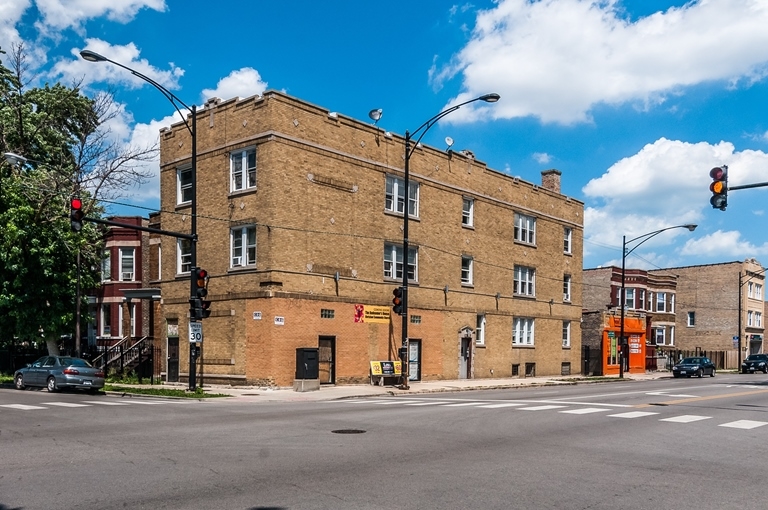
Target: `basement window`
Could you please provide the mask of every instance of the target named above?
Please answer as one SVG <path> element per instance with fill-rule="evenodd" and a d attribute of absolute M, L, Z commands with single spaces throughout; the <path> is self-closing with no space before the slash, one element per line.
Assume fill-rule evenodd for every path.
<path fill-rule="evenodd" d="M 331 309 L 321 309 L 321 315 L 320 313 L 321 318 L 329 319 L 333 319 L 335 316 L 335 310 Z"/>

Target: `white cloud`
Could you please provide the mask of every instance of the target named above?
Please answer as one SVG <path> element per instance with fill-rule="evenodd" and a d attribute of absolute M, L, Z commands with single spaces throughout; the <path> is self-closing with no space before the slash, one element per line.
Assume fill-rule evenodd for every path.
<path fill-rule="evenodd" d="M 71 50 L 74 60 L 60 60 L 53 67 L 51 72 L 52 76 L 60 76 L 71 81 L 83 80 L 83 85 L 87 85 L 97 82 L 105 82 L 135 88 L 150 86 L 148 82 L 134 75 L 130 71 L 108 62 L 89 62 L 80 57 L 78 48 Z M 170 70 L 164 71 L 152 65 L 145 58 L 139 58 L 140 51 L 133 42 L 123 45 L 114 45 L 99 39 L 86 39 L 86 45 L 84 49 L 90 50 L 132 69 L 146 76 L 170 90 L 178 87 L 178 79 L 185 74 L 183 70 L 170 63 Z"/>
<path fill-rule="evenodd" d="M 0 1 L 0 48 L 8 54 L 11 50 L 13 44 L 19 44 L 22 40 L 16 26 L 23 14 L 31 5 L 31 0 L 18 0 L 14 1 Z"/>
<path fill-rule="evenodd" d="M 703 218 L 703 211 L 709 207 L 709 170 L 713 164 L 727 164 L 729 168 L 729 186 L 765 181 L 764 170 L 768 165 L 768 154 L 755 150 L 736 151 L 731 143 L 723 142 L 714 145 L 702 142 L 694 144 L 662 138 L 644 147 L 635 155 L 625 158 L 611 166 L 603 175 L 588 182 L 582 190 L 587 200 L 585 211 L 585 241 L 599 245 L 621 246 L 623 234 L 628 239 L 673 225 L 696 223 Z M 674 229 L 648 241 L 647 246 L 668 244 L 681 235 L 688 235 L 685 229 Z M 723 255 L 731 256 L 731 251 L 723 251 Z"/>
<path fill-rule="evenodd" d="M 742 239 L 740 231 L 723 231 L 719 230 L 712 233 L 695 239 L 691 239 L 686 242 L 681 251 L 681 255 L 710 256 L 719 258 L 732 257 L 740 260 L 749 257 L 764 255 L 768 254 L 768 243 L 758 246 L 754 245 L 748 241 Z"/>
<path fill-rule="evenodd" d="M 257 70 L 249 67 L 245 67 L 238 70 L 233 71 L 227 76 L 219 81 L 215 89 L 204 89 L 202 92 L 202 101 L 205 102 L 208 98 L 217 97 L 226 100 L 236 97 L 245 98 L 258 94 L 262 94 L 267 89 L 267 82 L 262 80 Z"/>
<path fill-rule="evenodd" d="M 545 153 L 536 152 L 532 154 L 532 156 L 534 160 L 541 164 L 546 164 L 550 162 L 551 161 L 551 157 L 549 154 Z"/>
<path fill-rule="evenodd" d="M 141 9 L 147 8 L 162 12 L 166 10 L 165 0 L 35 0 L 36 5 L 42 16 L 42 20 L 37 23 L 39 29 L 44 32 L 51 30 L 58 31 L 68 28 L 72 28 L 79 31 L 83 23 L 88 20 L 103 17 L 115 22 L 126 23 L 132 20 Z"/>
<path fill-rule="evenodd" d="M 445 80 L 460 74 L 464 91 L 448 103 L 455 104 L 489 92 L 498 92 L 503 99 L 491 108 L 478 103 L 451 116 L 451 122 L 489 118 L 539 117 L 542 121 L 568 124 L 590 121 L 590 110 L 597 104 L 635 103 L 644 108 L 664 102 L 667 95 L 680 92 L 681 88 L 709 81 L 723 81 L 730 86 L 762 79 L 768 72 L 768 3 L 763 0 L 718 0 L 698 1 L 632 21 L 624 19 L 618 0 L 500 0 L 496 7 L 479 13 L 471 39 L 446 67 L 429 73 L 438 86 Z"/>

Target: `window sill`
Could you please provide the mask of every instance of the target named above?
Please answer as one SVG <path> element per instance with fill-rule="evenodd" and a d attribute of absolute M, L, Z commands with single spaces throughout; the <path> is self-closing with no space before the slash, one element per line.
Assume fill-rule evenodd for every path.
<path fill-rule="evenodd" d="M 485 349 L 486 347 L 487 346 L 483 343 L 484 344 L 477 344 L 476 342 L 475 347 L 476 348 L 481 349 Z"/>
<path fill-rule="evenodd" d="M 462 288 L 474 289 L 474 284 L 470 283 L 466 283 L 462 282 L 461 285 Z"/>
<path fill-rule="evenodd" d="M 461 227 L 470 230 L 475 230 L 475 229 L 474 225 L 466 224 L 464 224 L 462 223 Z"/>
<path fill-rule="evenodd" d="M 563 346 L 562 349 L 565 350 L 570 350 L 571 348 L 571 346 Z"/>
<path fill-rule="evenodd" d="M 534 295 L 518 294 L 513 294 L 513 298 L 518 298 L 531 300 L 535 300 L 536 298 L 536 296 Z"/>
<path fill-rule="evenodd" d="M 514 349 L 535 349 L 535 345 L 525 345 L 513 344 L 512 347 Z"/>
<path fill-rule="evenodd" d="M 513 240 L 514 242 L 514 244 L 525 246 L 533 248 L 535 248 L 538 246 L 534 243 L 530 243 L 523 241 L 517 240 Z"/>
<path fill-rule="evenodd" d="M 250 265 L 248 266 L 244 266 L 230 267 L 227 272 L 230 273 L 247 273 L 254 272 L 258 269 L 256 265 Z"/>
<path fill-rule="evenodd" d="M 189 202 L 185 202 L 176 204 L 175 209 L 176 210 L 191 208 L 191 201 Z"/>
<path fill-rule="evenodd" d="M 252 188 L 247 188 L 240 190 L 231 190 L 228 195 L 229 198 L 255 193 L 258 189 L 257 187 L 250 187 Z"/>
<path fill-rule="evenodd" d="M 403 218 L 403 213 L 398 212 L 385 209 L 384 212 L 385 215 L 401 218 Z M 409 221 L 420 221 L 420 217 L 412 215 L 409 214 L 408 219 L 409 217 Z"/>

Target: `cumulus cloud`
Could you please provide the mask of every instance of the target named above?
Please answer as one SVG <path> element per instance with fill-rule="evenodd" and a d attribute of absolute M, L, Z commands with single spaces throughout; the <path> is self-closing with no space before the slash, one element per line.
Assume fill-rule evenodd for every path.
<path fill-rule="evenodd" d="M 603 175 L 588 182 L 582 190 L 587 200 L 585 211 L 585 241 L 597 245 L 621 246 L 623 234 L 629 239 L 673 225 L 696 224 L 702 219 L 704 209 L 709 207 L 709 178 L 707 170 L 714 164 L 727 164 L 729 168 L 729 186 L 764 181 L 764 170 L 768 165 L 768 153 L 751 150 L 737 151 L 730 142 L 708 143 L 690 143 L 662 138 L 645 146 L 635 155 L 625 158 L 611 166 Z M 679 235 L 688 235 L 684 229 L 673 229 L 648 241 L 646 248 L 672 243 Z M 727 257 L 736 251 L 745 256 L 752 256 L 746 251 L 738 251 L 734 243 L 721 253 Z M 748 246 L 741 242 L 739 250 Z M 698 253 L 689 250 L 689 255 Z M 703 256 L 709 253 L 697 252 Z"/>
<path fill-rule="evenodd" d="M 627 20 L 617 0 L 500 0 L 495 8 L 479 12 L 474 30 L 468 44 L 446 65 L 429 73 L 436 86 L 457 76 L 461 78 L 463 91 L 448 104 L 456 104 L 491 91 L 501 94 L 502 100 L 491 108 L 477 102 L 451 116 L 451 123 L 486 118 L 536 117 L 545 122 L 568 124 L 591 121 L 590 111 L 595 105 L 633 103 L 644 109 L 663 103 L 670 94 L 680 93 L 684 87 L 711 81 L 720 81 L 730 87 L 762 79 L 768 72 L 768 4 L 763 0 L 715 0 L 692 2 L 635 20 Z"/>
<path fill-rule="evenodd" d="M 43 32 L 54 30 L 59 31 L 70 27 L 80 32 L 82 24 L 88 20 L 103 17 L 115 22 L 126 23 L 132 20 L 141 9 L 151 9 L 161 12 L 166 10 L 165 0 L 35 0 L 36 6 L 42 17 L 37 23 L 37 28 Z"/>
<path fill-rule="evenodd" d="M 19 0 L 11 2 L 0 2 L 0 48 L 4 51 L 9 52 L 14 44 L 22 43 L 22 40 L 16 26 L 24 13 L 31 5 L 31 0 Z"/>
<path fill-rule="evenodd" d="M 541 164 L 546 164 L 550 162 L 551 161 L 551 157 L 549 154 L 545 153 L 536 152 L 532 154 L 532 156 L 534 160 Z"/>
<path fill-rule="evenodd" d="M 225 100 L 236 97 L 244 98 L 263 93 L 267 87 L 267 82 L 262 80 L 258 71 L 250 67 L 246 67 L 233 71 L 227 76 L 219 81 L 215 89 L 204 89 L 202 92 L 202 101 L 205 102 L 208 98 L 217 97 Z"/>
<path fill-rule="evenodd" d="M 681 251 L 681 255 L 706 256 L 711 256 L 714 258 L 732 257 L 740 260 L 747 257 L 758 256 L 763 256 L 768 254 L 768 243 L 758 246 L 751 243 L 743 238 L 740 232 L 736 231 L 725 231 L 719 230 L 715 232 L 693 239 L 688 240 L 684 245 Z"/>

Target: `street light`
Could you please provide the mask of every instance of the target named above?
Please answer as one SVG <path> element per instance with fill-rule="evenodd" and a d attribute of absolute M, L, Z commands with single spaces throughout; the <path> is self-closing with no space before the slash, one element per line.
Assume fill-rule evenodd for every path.
<path fill-rule="evenodd" d="M 166 88 L 147 76 L 124 65 L 109 59 L 99 54 L 89 50 L 84 50 L 79 53 L 83 59 L 92 62 L 109 62 L 128 71 L 135 76 L 149 83 L 162 93 L 174 107 L 181 117 L 184 124 L 191 136 L 191 233 L 192 237 L 191 241 L 190 260 L 191 269 L 190 274 L 190 302 L 195 296 L 197 288 L 194 270 L 197 266 L 196 259 L 197 226 L 196 201 L 196 177 L 197 155 L 196 124 L 196 105 L 189 106 Z M 189 390 L 194 391 L 196 386 L 194 358 L 190 354 Z M 191 125 L 180 109 L 179 104 L 191 113 Z"/>
<path fill-rule="evenodd" d="M 625 265 L 626 257 L 647 240 L 667 230 L 678 228 L 685 228 L 692 232 L 696 229 L 697 224 L 686 224 L 668 227 L 644 234 L 626 241 L 626 236 L 623 236 L 622 257 L 621 284 L 621 289 L 620 304 L 621 308 L 620 315 L 621 319 L 620 326 L 620 335 L 619 339 L 620 345 L 620 378 L 624 377 L 625 361 L 627 365 L 627 370 L 629 370 L 629 354 L 625 348 L 627 345 L 624 340 L 625 302 Z M 627 244 L 639 240 L 641 241 L 627 251 Z"/>
<path fill-rule="evenodd" d="M 406 130 L 405 135 L 404 180 L 403 242 L 402 298 L 402 349 L 406 349 L 402 364 L 403 389 L 409 389 L 408 381 L 409 377 L 407 372 L 408 364 L 408 284 L 409 220 L 409 162 L 414 150 L 418 147 L 421 140 L 428 130 L 442 118 L 463 106 L 473 102 L 480 101 L 495 103 L 500 99 L 500 94 L 490 93 L 472 99 L 446 109 L 432 117 L 412 132 Z M 376 109 L 369 112 L 369 117 L 376 122 L 382 117 L 382 109 Z M 412 148 L 411 146 L 411 138 L 421 132 Z"/>

